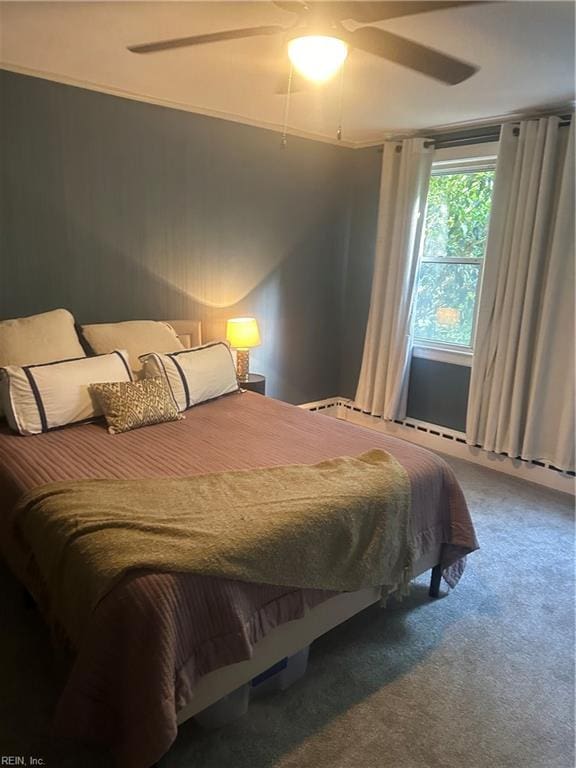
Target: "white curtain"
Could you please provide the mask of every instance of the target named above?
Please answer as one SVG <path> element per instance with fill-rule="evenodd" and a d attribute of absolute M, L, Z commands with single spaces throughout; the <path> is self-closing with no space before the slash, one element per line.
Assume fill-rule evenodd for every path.
<path fill-rule="evenodd" d="M 560 129 L 557 117 L 522 122 L 517 137 L 510 125 L 503 126 L 496 175 L 469 398 L 466 437 L 469 444 L 514 457 L 547 462 L 562 470 L 574 470 L 574 163 L 574 127 Z"/>
<path fill-rule="evenodd" d="M 401 143 L 387 142 L 384 146 L 374 271 L 370 307 L 360 376 L 355 401 L 362 410 L 389 420 L 404 418 L 406 410 L 407 392 L 412 346 L 410 334 L 414 288 L 418 264 L 418 253 L 434 149 L 426 147 L 424 139 L 409 139 Z"/>

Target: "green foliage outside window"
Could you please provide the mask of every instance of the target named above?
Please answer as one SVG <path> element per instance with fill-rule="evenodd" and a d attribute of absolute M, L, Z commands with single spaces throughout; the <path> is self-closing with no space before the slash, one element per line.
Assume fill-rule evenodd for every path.
<path fill-rule="evenodd" d="M 416 337 L 437 342 L 470 346 L 472 335 L 476 297 L 480 265 L 447 263 L 423 262 L 420 268 L 414 331 Z"/>
<path fill-rule="evenodd" d="M 467 346 L 471 346 L 481 261 L 484 256 L 491 204 L 494 171 L 477 171 L 433 176 L 430 181 L 425 225 L 422 262 L 420 266 L 415 309 L 414 332 L 415 338 Z M 450 259 L 479 259 L 479 264 L 464 264 L 445 260 Z"/>
<path fill-rule="evenodd" d="M 424 236 L 423 259 L 450 258 L 483 258 L 485 247 L 491 203 L 494 171 L 480 171 L 474 172 L 440 175 L 431 177 L 428 196 Z"/>

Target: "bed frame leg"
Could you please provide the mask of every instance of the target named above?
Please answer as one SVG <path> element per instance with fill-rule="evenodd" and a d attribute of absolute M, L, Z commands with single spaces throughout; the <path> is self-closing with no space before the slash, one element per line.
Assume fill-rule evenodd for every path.
<path fill-rule="evenodd" d="M 431 572 L 430 586 L 429 591 L 429 596 L 432 598 L 438 598 L 440 595 L 440 588 L 442 573 L 441 565 L 439 564 L 434 566 Z"/>

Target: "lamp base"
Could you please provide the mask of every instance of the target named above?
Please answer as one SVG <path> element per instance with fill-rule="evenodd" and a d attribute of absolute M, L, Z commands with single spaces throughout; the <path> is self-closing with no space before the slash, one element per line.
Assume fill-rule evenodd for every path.
<path fill-rule="evenodd" d="M 248 381 L 249 377 L 249 349 L 237 349 L 236 353 L 237 355 L 237 377 L 240 382 L 244 382 Z"/>

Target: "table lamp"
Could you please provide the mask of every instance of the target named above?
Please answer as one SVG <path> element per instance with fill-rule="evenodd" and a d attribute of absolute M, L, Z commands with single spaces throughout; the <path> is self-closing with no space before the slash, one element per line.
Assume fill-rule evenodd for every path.
<path fill-rule="evenodd" d="M 227 322 L 226 337 L 231 346 L 237 350 L 237 375 L 240 382 L 249 380 L 249 352 L 250 348 L 260 345 L 261 341 L 257 322 L 255 318 L 247 317 L 229 319 Z"/>

